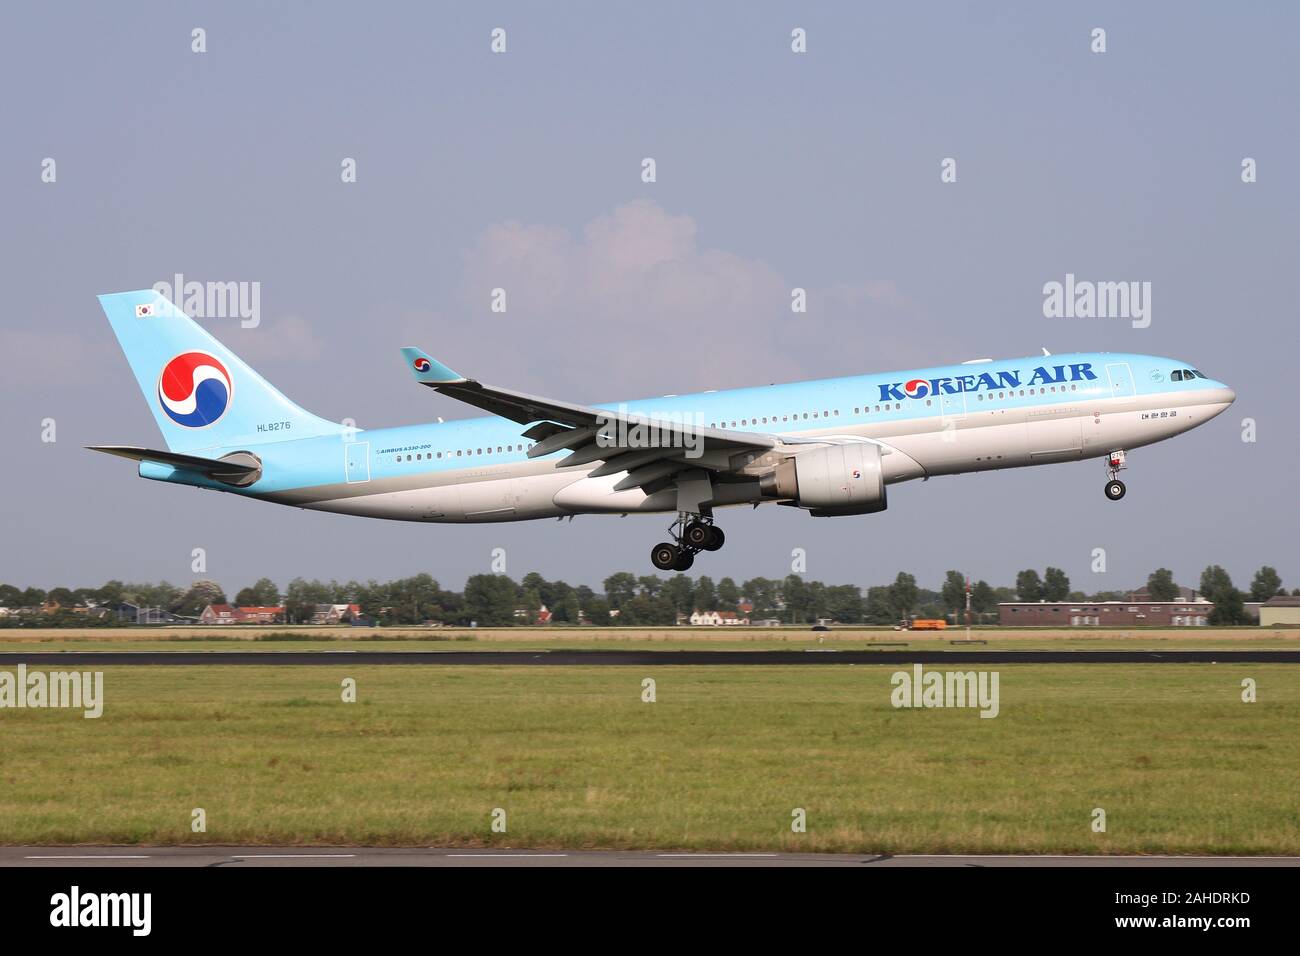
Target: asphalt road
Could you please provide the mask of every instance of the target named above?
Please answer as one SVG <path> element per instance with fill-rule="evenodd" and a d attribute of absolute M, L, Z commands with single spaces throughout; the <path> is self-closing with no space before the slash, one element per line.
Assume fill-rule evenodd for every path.
<path fill-rule="evenodd" d="M 531 866 L 581 866 L 614 867 L 668 866 L 763 866 L 976 867 L 1208 867 L 1230 866 L 1253 867 L 1300 866 L 1299 857 L 1239 857 L 968 855 L 939 856 L 911 855 L 670 852 L 412 848 L 186 847 L 0 847 L 0 867 L 83 867 L 214 867 Z"/>
<path fill-rule="evenodd" d="M 1257 649 L 1140 651 L 1098 650 L 1036 651 L 1001 650 L 814 650 L 742 651 L 568 650 L 534 651 L 463 651 L 423 652 L 334 650 L 326 651 L 193 651 L 160 652 L 144 651 L 0 652 L 0 669 L 10 669 L 21 663 L 33 667 L 146 665 L 150 666 L 225 665 L 532 665 L 555 666 L 755 665 L 902 664 L 1044 664 L 1277 663 L 1300 664 L 1300 650 Z"/>

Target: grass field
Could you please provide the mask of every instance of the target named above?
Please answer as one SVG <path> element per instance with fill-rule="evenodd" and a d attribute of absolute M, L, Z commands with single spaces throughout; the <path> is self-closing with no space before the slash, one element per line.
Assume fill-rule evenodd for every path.
<path fill-rule="evenodd" d="M 824 647 L 861 648 L 876 643 L 905 643 L 910 647 L 940 649 L 966 636 L 963 628 L 937 632 L 906 632 L 885 628 L 836 628 L 828 632 L 813 632 L 807 628 L 675 627 L 655 628 L 388 628 L 233 626 L 221 627 L 74 629 L 0 629 L 0 653 L 40 644 L 40 650 L 265 651 L 336 650 L 354 645 L 357 649 L 403 651 L 472 650 L 476 647 L 517 650 L 594 648 L 752 650 Z M 1248 646 L 1300 649 L 1300 628 L 1226 628 L 1108 629 L 1100 628 L 1037 629 L 976 628 L 971 636 L 988 644 L 970 645 L 966 649 L 1209 649 Z"/>
<path fill-rule="evenodd" d="M 974 710 L 902 710 L 890 706 L 890 667 L 612 667 L 106 667 L 104 716 L 88 721 L 78 711 L 0 710 L 0 843 L 361 844 L 913 852 L 1300 853 L 1300 673 L 1286 665 L 1022 665 L 1001 667 L 1001 715 L 982 720 Z M 1242 677 L 1258 681 L 1259 703 L 1240 702 Z M 341 702 L 340 680 L 357 679 L 359 702 Z M 641 702 L 641 680 L 657 680 L 657 703 Z M 507 812 L 508 833 L 490 833 L 491 812 Z M 191 833 L 191 810 L 207 812 L 207 833 Z M 807 833 L 790 832 L 794 808 L 807 811 Z M 1107 833 L 1092 832 L 1092 811 L 1107 813 Z"/>

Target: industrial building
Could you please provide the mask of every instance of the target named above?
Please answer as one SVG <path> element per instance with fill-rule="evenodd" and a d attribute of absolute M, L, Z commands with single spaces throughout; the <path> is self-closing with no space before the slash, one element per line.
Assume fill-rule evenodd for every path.
<path fill-rule="evenodd" d="M 1279 595 L 1270 599 L 1259 606 L 1259 622 L 1261 626 L 1300 626 L 1300 596 Z"/>
<path fill-rule="evenodd" d="M 1203 599 L 1174 601 L 1042 602 L 1010 602 L 998 604 L 999 623 L 1004 626 L 1064 627 L 1069 626 L 1205 626 L 1215 604 Z"/>

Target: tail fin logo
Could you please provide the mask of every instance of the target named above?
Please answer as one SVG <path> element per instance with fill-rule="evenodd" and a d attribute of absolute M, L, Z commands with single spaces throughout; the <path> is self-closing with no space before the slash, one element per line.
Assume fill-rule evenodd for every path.
<path fill-rule="evenodd" d="M 185 428 L 200 428 L 209 426 L 220 420 L 228 410 L 233 393 L 232 379 L 224 364 L 207 352 L 191 351 L 178 354 L 166 363 L 159 378 L 158 395 L 161 408 L 172 422 Z"/>
<path fill-rule="evenodd" d="M 413 363 L 413 366 L 416 371 L 421 373 L 428 372 L 431 367 L 431 363 L 429 359 L 422 356 L 415 359 Z"/>

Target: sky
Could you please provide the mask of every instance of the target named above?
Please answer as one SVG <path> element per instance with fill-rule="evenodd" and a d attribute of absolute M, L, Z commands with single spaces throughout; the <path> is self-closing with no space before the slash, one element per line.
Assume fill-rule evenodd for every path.
<path fill-rule="evenodd" d="M 886 513 L 831 520 L 780 507 L 720 511 L 728 547 L 697 559 L 692 575 L 784 577 L 801 548 L 808 578 L 867 586 L 908 571 L 935 588 L 948 568 L 1004 585 L 1022 568 L 1063 567 L 1078 590 L 1129 589 L 1161 565 L 1193 587 L 1206 564 L 1223 564 L 1241 587 L 1266 563 L 1300 587 L 1293 390 L 1300 253 L 1300 135 L 1300 7 L 1294 4 L 788 3 L 94 3 L 6 4 L 0 36 L 0 254 L 7 297 L 0 322 L 0 432 L 9 438 L 0 480 L 0 581 L 23 586 L 95 586 L 106 580 L 219 580 L 230 593 L 258 578 L 384 579 L 424 572 L 457 589 L 504 548 L 507 572 L 596 585 L 616 569 L 643 574 L 671 516 L 606 516 L 474 527 L 388 522 L 302 511 L 138 479 L 130 463 L 84 450 L 86 444 L 160 445 L 157 429 L 94 296 L 173 280 L 259 283 L 257 325 L 211 316 L 203 324 L 297 403 L 325 417 L 375 427 L 479 414 L 412 383 L 396 350 L 414 343 L 468 376 L 557 399 L 584 403 L 1055 352 L 1106 350 L 1174 356 L 1235 387 L 1239 399 L 1226 414 L 1184 436 L 1130 453 L 1125 500 L 1108 502 L 1100 460 L 893 485 Z M 1151 320 L 1044 317 L 1043 285 L 1066 278 L 1151 282 Z M 808 312 L 791 312 L 793 288 L 807 289 Z M 506 312 L 492 312 L 491 289 L 507 290 Z M 793 30 L 805 30 L 806 53 L 792 51 Z M 941 181 L 943 160 L 955 160 L 956 181 Z"/>

